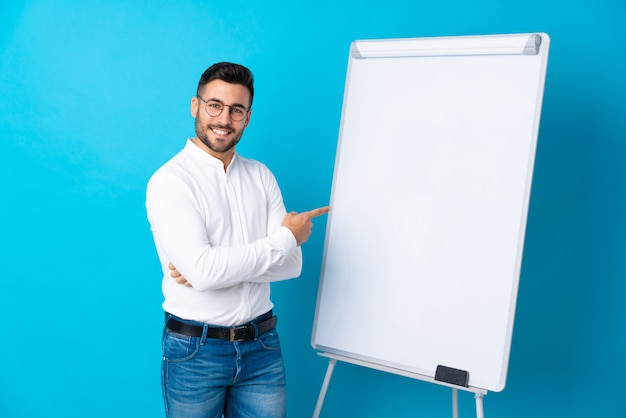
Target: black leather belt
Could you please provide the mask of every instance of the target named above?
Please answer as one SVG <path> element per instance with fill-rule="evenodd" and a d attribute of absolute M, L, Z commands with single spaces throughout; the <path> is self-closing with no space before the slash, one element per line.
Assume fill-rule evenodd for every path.
<path fill-rule="evenodd" d="M 254 339 L 258 336 L 263 334 L 275 328 L 277 321 L 277 317 L 272 315 L 271 310 L 267 318 L 257 322 L 253 322 L 239 326 L 233 327 L 219 327 L 209 326 L 207 330 L 206 337 L 227 340 L 234 342 L 240 342 Z M 188 324 L 178 321 L 174 318 L 170 318 L 167 323 L 166 327 L 169 331 L 180 334 L 193 337 L 202 337 L 204 327 L 202 326 Z"/>

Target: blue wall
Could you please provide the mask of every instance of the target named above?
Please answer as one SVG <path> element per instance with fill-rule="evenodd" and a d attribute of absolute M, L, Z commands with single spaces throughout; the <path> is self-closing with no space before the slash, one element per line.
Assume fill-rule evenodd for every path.
<path fill-rule="evenodd" d="M 626 4 L 621 0 L 579 0 L 512 3 L 499 0 L 254 2 L 164 1 L 85 1 L 5 1 L 0 8 L 0 261 L 4 272 L 0 284 L 0 417 L 162 417 L 159 372 L 162 317 L 159 268 L 144 210 L 145 183 L 153 171 L 183 146 L 185 138 L 194 134 L 188 105 L 201 71 L 214 62 L 227 59 L 250 66 L 257 78 L 254 116 L 239 149 L 244 155 L 264 161 L 277 175 L 289 210 L 305 210 L 329 202 L 349 44 L 356 39 L 529 32 L 546 31 L 552 39 L 524 259 L 507 387 L 484 398 L 486 417 L 626 417 L 621 388 L 625 376 L 626 270 L 626 170 L 623 163 L 626 152 L 626 91 L 625 72 Z M 312 239 L 304 247 L 306 261 L 302 278 L 273 286 L 288 371 L 290 417 L 311 416 L 327 365 L 309 346 L 323 245 L 325 219 L 319 219 Z M 335 369 L 322 417 L 450 417 L 449 389 L 342 363 Z M 460 393 L 461 416 L 474 416 L 472 394 Z M 390 140 L 380 152 L 400 152 Z"/>

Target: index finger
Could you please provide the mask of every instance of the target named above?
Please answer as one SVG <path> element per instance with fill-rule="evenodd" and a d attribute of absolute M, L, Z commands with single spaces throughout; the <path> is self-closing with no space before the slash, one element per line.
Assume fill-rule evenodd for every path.
<path fill-rule="evenodd" d="M 310 218 L 312 218 L 320 216 L 329 212 L 331 208 L 329 207 L 331 206 L 325 206 L 323 207 L 322 207 L 305 212 L 304 213 Z"/>

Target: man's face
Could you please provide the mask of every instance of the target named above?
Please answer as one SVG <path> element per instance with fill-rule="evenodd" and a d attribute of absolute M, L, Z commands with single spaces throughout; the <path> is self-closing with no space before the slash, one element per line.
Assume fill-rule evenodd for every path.
<path fill-rule="evenodd" d="M 196 144 L 213 156 L 221 160 L 227 164 L 234 154 L 235 148 L 250 120 L 251 111 L 247 112 L 243 120 L 235 122 L 231 117 L 231 107 L 240 107 L 247 110 L 250 104 L 250 93 L 247 87 L 237 84 L 232 84 L 219 80 L 213 80 L 205 85 L 199 94 L 204 101 L 196 97 L 192 98 L 191 113 L 195 118 Z M 220 115 L 211 117 L 206 111 L 206 105 L 205 101 L 225 105 Z"/>

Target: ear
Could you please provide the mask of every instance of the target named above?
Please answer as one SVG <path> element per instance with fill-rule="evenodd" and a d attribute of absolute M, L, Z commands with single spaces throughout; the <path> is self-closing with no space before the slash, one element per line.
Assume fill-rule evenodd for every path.
<path fill-rule="evenodd" d="M 247 128 L 248 124 L 249 124 L 252 112 L 252 110 L 249 110 L 247 114 L 246 119 L 245 126 L 243 127 Z"/>
<path fill-rule="evenodd" d="M 199 106 L 199 99 L 195 96 L 194 96 L 191 101 L 190 110 L 191 114 L 194 119 L 197 117 Z"/>

